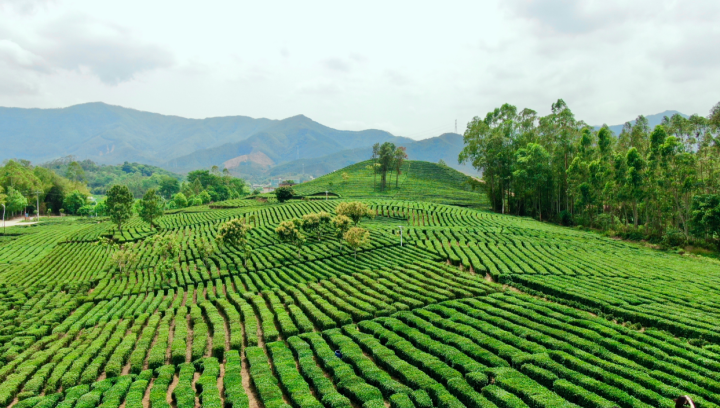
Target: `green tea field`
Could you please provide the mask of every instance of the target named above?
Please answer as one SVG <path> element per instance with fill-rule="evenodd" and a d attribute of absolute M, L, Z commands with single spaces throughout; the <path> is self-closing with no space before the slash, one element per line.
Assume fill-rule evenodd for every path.
<path fill-rule="evenodd" d="M 673 398 L 690 394 L 698 408 L 720 407 L 720 261 L 668 253 L 578 230 L 486 211 L 481 193 L 472 191 L 459 173 L 426 162 L 407 162 L 396 187 L 394 174 L 387 192 L 372 191 L 373 175 L 362 163 L 295 187 L 300 196 L 332 190 L 337 198 L 285 202 L 241 200 L 169 211 L 159 218 L 155 230 L 135 216 L 121 231 L 106 218 L 58 217 L 35 225 L 10 227 L 0 239 L 0 405 L 21 408 L 343 408 L 674 407 Z M 302 247 L 278 239 L 276 229 L 281 222 L 324 211 L 334 216 L 340 203 L 358 200 L 370 209 L 371 217 L 361 219 L 358 226 L 368 230 L 370 238 L 355 252 L 328 225 L 308 234 Z M 221 224 L 237 218 L 249 224 L 249 258 L 243 247 L 215 243 Z M 168 261 L 153 251 L 152 240 L 171 236 L 179 240 L 179 250 Z M 119 266 L 116 247 L 101 244 L 109 239 L 134 251 L 133 261 Z"/>

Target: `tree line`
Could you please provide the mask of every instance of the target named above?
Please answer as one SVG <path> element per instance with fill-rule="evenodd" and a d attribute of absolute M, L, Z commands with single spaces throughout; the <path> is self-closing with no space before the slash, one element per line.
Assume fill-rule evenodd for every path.
<path fill-rule="evenodd" d="M 0 204 L 5 205 L 7 217 L 25 213 L 36 214 L 39 206 L 39 214 L 96 215 L 100 216 L 109 215 L 110 209 L 105 199 L 92 197 L 92 191 L 109 196 L 111 191 L 118 186 L 124 187 L 123 192 L 131 202 L 130 212 L 139 214 L 143 207 L 140 198 L 150 193 L 163 209 L 173 209 L 242 197 L 249 192 L 244 180 L 233 176 L 225 169 L 221 172 L 216 165 L 209 170 L 197 170 L 189 173 L 183 182 L 176 176 L 155 167 L 131 163 L 115 166 L 99 166 L 89 160 L 76 161 L 70 156 L 39 166 L 33 166 L 28 160 L 6 160 L 0 167 Z M 114 176 L 118 172 L 129 176 L 125 178 Z M 92 189 L 88 183 L 94 183 Z"/>
<path fill-rule="evenodd" d="M 605 125 L 597 130 L 577 118 L 561 98 L 551 106 L 551 114 L 541 117 L 532 109 L 519 110 L 508 103 L 488 113 L 484 118 L 476 117 L 468 124 L 464 136 L 464 147 L 459 156 L 459 163 L 470 163 L 482 173 L 482 186 L 493 210 L 500 213 L 534 217 L 540 220 L 591 227 L 629 239 L 646 239 L 669 246 L 691 244 L 720 246 L 720 102 L 713 107 L 708 116 L 693 115 L 687 118 L 679 114 L 664 117 L 663 122 L 652 129 L 644 115 L 626 124 L 617 136 Z"/>

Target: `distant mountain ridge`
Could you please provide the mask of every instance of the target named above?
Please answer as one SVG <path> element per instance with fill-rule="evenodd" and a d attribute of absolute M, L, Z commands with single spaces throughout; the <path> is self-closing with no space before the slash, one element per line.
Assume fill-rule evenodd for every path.
<path fill-rule="evenodd" d="M 301 115 L 279 120 L 238 116 L 192 119 L 140 111 L 96 102 L 55 109 L 0 108 L 0 159 L 21 158 L 40 163 L 71 155 L 81 160 L 88 159 L 100 164 L 120 164 L 124 162 L 136 162 L 159 166 L 171 171 L 181 173 L 214 165 L 226 167 L 236 174 L 250 179 L 275 175 L 285 170 L 299 174 L 307 162 L 306 174 L 319 176 L 328 172 L 370 158 L 372 144 L 389 141 L 407 147 L 411 157 L 435 162 L 442 159 L 455 168 L 472 171 L 469 167 L 457 165 L 457 156 L 462 147 L 462 138 L 458 135 L 416 141 L 381 130 L 346 131 L 330 128 Z"/>

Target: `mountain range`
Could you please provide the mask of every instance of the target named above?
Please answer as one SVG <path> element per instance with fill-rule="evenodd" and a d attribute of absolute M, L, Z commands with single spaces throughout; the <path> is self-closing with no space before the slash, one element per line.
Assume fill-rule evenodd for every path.
<path fill-rule="evenodd" d="M 55 109 L 0 108 L 0 159 L 20 158 L 39 163 L 65 156 L 73 155 L 79 159 L 90 159 L 101 164 L 117 164 L 125 162 L 137 162 L 158 166 L 177 173 L 182 173 L 215 165 L 227 168 L 233 173 L 251 180 L 256 180 L 302 174 L 319 176 L 370 157 L 373 144 L 388 141 L 407 148 L 409 159 L 436 162 L 442 159 L 448 165 L 467 174 L 478 174 L 470 165 L 458 165 L 457 158 L 463 147 L 462 135 L 449 133 L 418 141 L 381 130 L 346 131 L 330 128 L 301 115 L 279 120 L 238 116 L 192 119 L 140 111 L 96 102 Z M 659 114 L 647 116 L 652 127 L 665 117 L 678 112 L 667 111 Z M 617 134 L 622 130 L 622 124 L 609 127 Z"/>
<path fill-rule="evenodd" d="M 256 179 L 302 173 L 317 177 L 330 171 L 370 158 L 372 144 L 388 141 L 407 147 L 410 158 L 436 162 L 442 159 L 449 165 L 459 170 L 475 173 L 471 166 L 457 165 L 457 156 L 462 147 L 462 137 L 457 134 L 447 134 L 420 141 L 394 135 L 382 130 L 344 131 L 330 128 L 301 115 L 279 120 L 239 116 L 193 119 L 150 113 L 102 103 L 87 103 L 60 109 L 46 109 L 0 108 L 0 160 L 11 158 L 22 158 L 38 163 L 69 155 L 103 164 L 135 162 L 158 166 L 177 173 L 182 173 L 215 165 L 227 168 L 233 173 L 251 179 Z"/>

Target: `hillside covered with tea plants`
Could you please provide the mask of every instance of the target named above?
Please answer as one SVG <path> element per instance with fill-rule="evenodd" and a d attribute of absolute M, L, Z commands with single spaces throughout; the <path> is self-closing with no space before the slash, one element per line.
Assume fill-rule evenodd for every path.
<path fill-rule="evenodd" d="M 284 202 L 242 199 L 169 211 L 153 220 L 154 227 L 134 215 L 119 227 L 108 218 L 57 217 L 31 226 L 9 227 L 0 238 L 0 405 L 21 408 L 339 408 L 584 407 L 589 408 L 672 407 L 678 395 L 691 395 L 697 407 L 720 407 L 720 261 L 658 251 L 591 233 L 483 210 L 481 195 L 448 169 L 431 163 L 406 161 L 395 186 L 395 173 L 383 193 L 373 190 L 373 173 L 363 162 L 294 188 L 305 197 L 330 189 L 334 196 Z"/>

